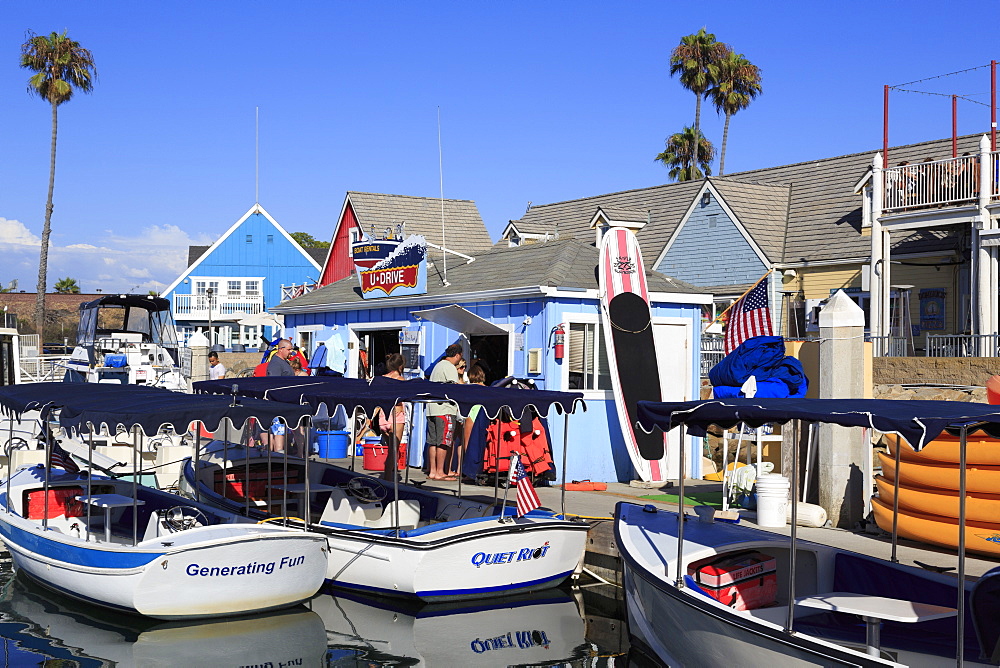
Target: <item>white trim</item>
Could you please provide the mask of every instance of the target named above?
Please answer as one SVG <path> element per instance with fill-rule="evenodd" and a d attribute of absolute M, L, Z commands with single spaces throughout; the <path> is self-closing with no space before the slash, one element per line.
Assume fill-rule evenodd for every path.
<path fill-rule="evenodd" d="M 352 378 L 358 378 L 358 356 L 360 339 L 356 333 L 359 332 L 379 330 L 400 329 L 413 325 L 409 320 L 398 321 L 390 321 L 346 324 L 348 334 L 345 352 L 347 363 L 346 376 Z"/>
<path fill-rule="evenodd" d="M 350 202 L 350 192 L 346 192 L 345 198 L 332 235 L 328 252 L 321 270 L 321 274 L 318 280 L 322 281 L 326 269 L 330 261 L 340 227 L 342 223 L 347 207 Z"/>
<path fill-rule="evenodd" d="M 300 252 L 317 271 L 323 270 L 288 233 L 281 225 L 277 223 L 263 207 L 256 203 L 220 237 L 172 283 L 160 293 L 161 297 L 174 291 L 183 280 L 189 277 L 196 268 L 208 257 L 252 215 L 259 212 Z"/>
<path fill-rule="evenodd" d="M 730 221 L 738 230 L 762 263 L 767 267 L 772 266 L 771 262 L 729 206 L 710 181 L 706 181 L 695 197 L 676 228 L 668 240 L 663 250 L 657 258 L 652 267 L 655 271 L 663 260 L 689 219 L 694 209 L 698 204 L 704 192 L 710 191 L 728 217 Z"/>
<path fill-rule="evenodd" d="M 707 305 L 713 303 L 713 295 L 709 293 L 676 293 L 655 291 L 648 293 L 651 304 L 658 305 L 666 303 Z M 562 289 L 558 287 L 542 287 L 543 296 L 550 297 L 577 298 L 599 300 L 599 293 L 597 289 L 576 290 L 572 289 Z"/>
<path fill-rule="evenodd" d="M 566 326 L 566 348 L 567 352 L 563 364 L 559 365 L 560 376 L 559 381 L 559 391 L 581 391 L 584 395 L 584 400 L 614 400 L 613 388 L 590 390 L 568 390 L 569 367 L 570 324 L 593 324 L 597 325 L 594 339 L 595 347 L 595 376 L 599 375 L 596 364 L 599 357 L 599 351 L 606 346 L 605 338 L 603 334 L 603 322 L 600 313 L 584 313 L 561 311 L 559 315 L 559 322 Z M 608 355 L 609 365 L 611 360 Z"/>

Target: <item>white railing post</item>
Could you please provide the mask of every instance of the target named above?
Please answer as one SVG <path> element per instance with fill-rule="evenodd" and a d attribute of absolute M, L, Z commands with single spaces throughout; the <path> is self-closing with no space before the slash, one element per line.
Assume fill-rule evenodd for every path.
<path fill-rule="evenodd" d="M 882 288 L 881 262 L 883 251 L 883 236 L 881 220 L 884 199 L 885 181 L 886 175 L 883 169 L 883 158 L 881 153 L 876 153 L 872 162 L 872 177 L 871 246 L 869 276 L 870 289 L 869 316 L 871 335 L 875 337 L 884 335 L 882 317 Z"/>

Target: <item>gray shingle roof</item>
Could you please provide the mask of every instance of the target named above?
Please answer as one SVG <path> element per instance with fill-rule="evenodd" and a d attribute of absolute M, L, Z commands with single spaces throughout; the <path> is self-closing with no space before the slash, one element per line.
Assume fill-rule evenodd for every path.
<path fill-rule="evenodd" d="M 714 177 L 709 180 L 768 257 L 779 264 L 806 261 L 860 261 L 870 254 L 870 237 L 862 235 L 861 197 L 854 193 L 854 184 L 868 171 L 877 149 L 865 152 Z M 598 206 L 650 210 L 650 222 L 636 235 L 644 256 L 650 263 L 660 254 L 704 182 L 693 181 L 600 195 L 575 200 L 533 206 L 520 220 L 512 221 L 521 233 L 543 234 L 558 231 L 560 238 L 575 237 L 587 238 L 593 234 L 588 225 Z M 951 252 L 955 240 L 936 232 L 919 231 L 911 234 L 892 234 L 893 254 L 935 251 Z M 889 164 L 894 165 L 903 160 L 919 162 L 928 157 L 940 159 L 951 155 L 951 139 L 945 139 L 889 148 Z M 958 153 L 977 152 L 980 134 L 958 138 Z"/>
<path fill-rule="evenodd" d="M 598 288 L 597 275 L 598 251 L 593 244 L 574 239 L 565 239 L 510 248 L 495 248 L 478 256 L 474 262 L 467 264 L 449 264 L 447 287 L 443 286 L 440 276 L 435 269 L 428 269 L 428 302 L 437 296 L 446 302 L 448 295 L 476 292 L 486 289 L 496 290 L 539 286 L 594 289 Z M 351 276 L 281 304 L 276 310 L 280 312 L 283 307 L 294 307 L 349 303 L 359 303 L 363 301 L 356 276 Z M 647 282 L 649 291 L 688 294 L 708 294 L 705 290 L 647 269 Z M 380 304 L 388 305 L 397 298 L 387 297 L 374 302 L 370 300 L 366 303 L 374 309 Z"/>
<path fill-rule="evenodd" d="M 614 221 L 640 223 L 645 223 L 648 221 L 649 213 L 648 209 L 637 209 L 624 207 L 608 206 L 599 207 L 608 219 Z"/>
<path fill-rule="evenodd" d="M 405 223 L 404 234 L 420 234 L 430 242 L 467 255 L 474 256 L 489 249 L 492 245 L 492 241 L 473 200 L 444 199 L 445 243 L 442 243 L 442 201 L 438 198 L 433 198 L 347 191 L 360 227 L 368 234 L 373 227 L 379 235 L 388 226 L 401 222 Z M 428 256 L 433 262 L 441 258 L 441 251 L 429 248 Z M 463 261 L 459 257 L 449 254 L 448 263 Z"/>

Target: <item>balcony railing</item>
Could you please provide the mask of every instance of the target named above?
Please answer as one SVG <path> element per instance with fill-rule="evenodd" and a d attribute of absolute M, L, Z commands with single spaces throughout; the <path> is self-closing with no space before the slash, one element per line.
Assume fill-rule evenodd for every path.
<path fill-rule="evenodd" d="M 318 283 L 312 283 L 296 284 L 292 284 L 287 286 L 283 284 L 280 286 L 281 292 L 281 301 L 283 302 L 306 294 L 314 290 L 318 287 Z"/>
<path fill-rule="evenodd" d="M 926 334 L 925 343 L 925 355 L 931 357 L 997 357 L 1000 346 L 1000 335 L 976 335 Z"/>
<path fill-rule="evenodd" d="M 952 206 L 973 205 L 978 202 L 980 191 L 980 155 L 971 155 L 885 168 L 883 172 L 884 185 L 882 209 L 883 213 L 898 213 L 918 209 L 945 205 Z M 989 196 L 995 200 L 998 196 L 996 182 L 991 179 L 992 191 Z M 997 161 L 997 153 L 990 153 L 989 157 L 995 170 Z"/>
<path fill-rule="evenodd" d="M 173 296 L 174 319 L 195 320 L 208 320 L 210 316 L 214 320 L 237 319 L 244 316 L 262 313 L 265 309 L 263 296 L 217 295 L 210 297 L 206 295 L 181 295 Z"/>

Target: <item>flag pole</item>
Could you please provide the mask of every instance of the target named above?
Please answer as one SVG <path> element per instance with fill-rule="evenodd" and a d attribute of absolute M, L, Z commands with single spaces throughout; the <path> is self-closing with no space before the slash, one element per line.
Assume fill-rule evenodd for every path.
<path fill-rule="evenodd" d="M 703 335 L 709 327 L 721 321 L 724 317 L 732 308 L 738 302 L 761 283 L 761 282 L 769 277 L 773 273 L 773 269 L 769 269 L 764 275 L 734 301 L 707 326 L 702 331 Z"/>

